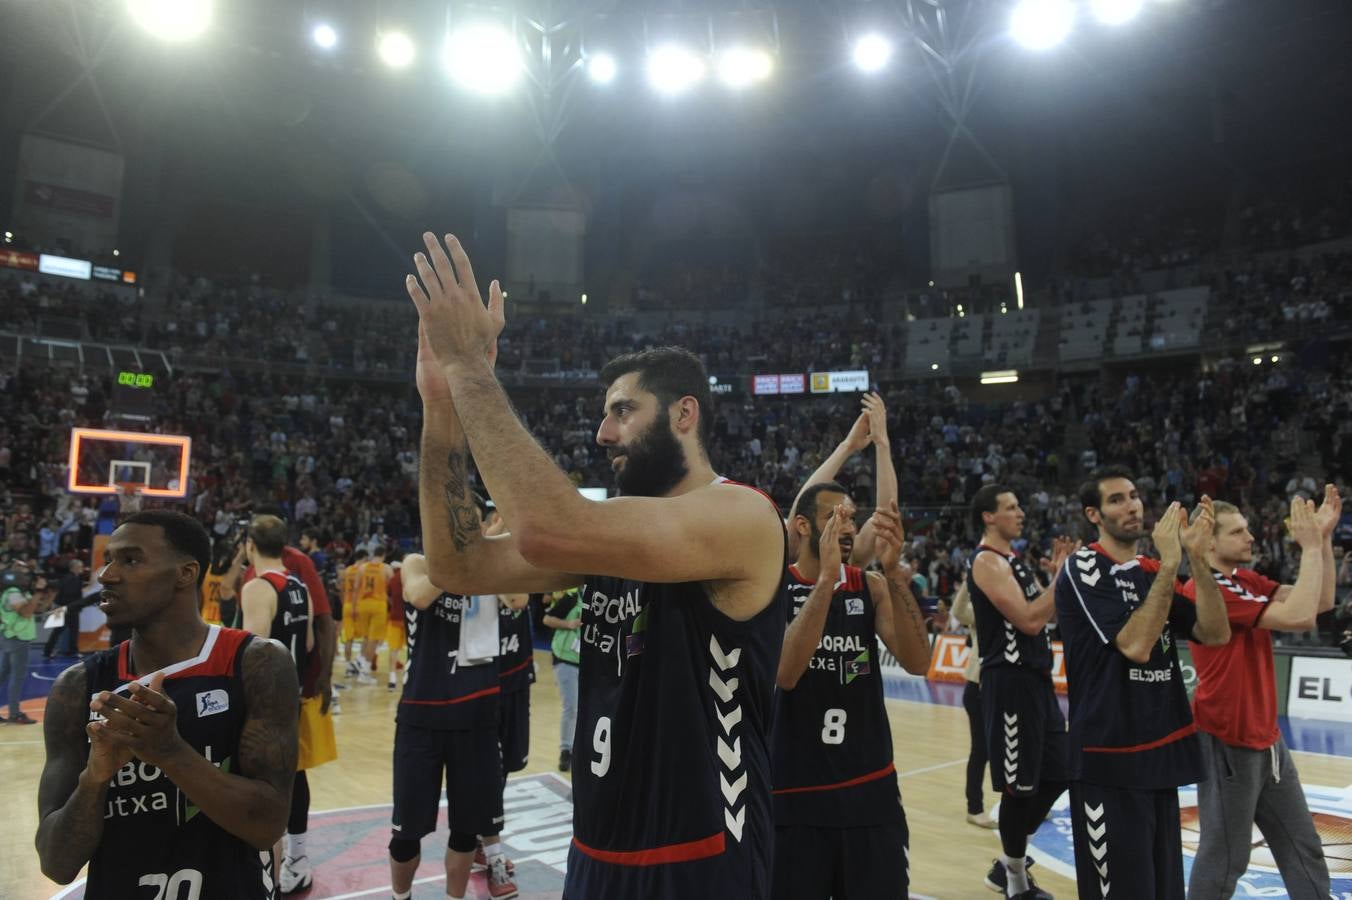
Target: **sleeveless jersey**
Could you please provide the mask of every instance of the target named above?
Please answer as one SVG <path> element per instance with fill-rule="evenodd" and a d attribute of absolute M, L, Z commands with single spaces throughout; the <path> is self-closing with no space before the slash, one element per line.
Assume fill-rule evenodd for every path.
<path fill-rule="evenodd" d="M 1032 603 L 1044 590 L 1031 570 L 1017 554 L 1007 553 L 982 544 L 977 549 L 968 563 L 968 582 L 977 631 L 977 644 L 982 650 L 981 669 L 1003 665 L 1015 665 L 1043 672 L 1050 672 L 1053 659 L 1051 642 L 1045 629 L 1034 635 L 1027 635 L 1009 622 L 971 576 L 971 569 L 977 555 L 983 552 L 995 553 L 1007 561 L 1027 602 Z"/>
<path fill-rule="evenodd" d="M 106 793 L 103 837 L 91 860 L 84 896 L 93 900 L 151 900 L 158 897 L 191 898 L 198 900 L 261 900 L 274 898 L 271 851 L 259 852 L 209 819 L 157 768 L 135 758 L 115 774 Z M 247 632 L 212 626 L 198 656 L 166 668 L 163 691 L 177 706 L 177 731 L 193 750 L 227 772 L 238 771 L 238 743 L 247 712 L 241 669 L 243 654 L 253 636 Z M 134 679 L 129 641 L 87 658 L 83 664 L 90 697 L 103 690 L 126 694 L 125 686 Z"/>
<path fill-rule="evenodd" d="M 342 601 L 351 608 L 355 605 L 357 597 L 357 585 L 360 565 L 352 564 L 344 568 L 342 576 Z"/>
<path fill-rule="evenodd" d="M 500 684 L 504 692 L 509 693 L 526 689 L 535 681 L 535 675 L 530 613 L 529 607 L 514 611 L 500 600 L 499 607 L 499 630 L 500 652 L 498 663 Z"/>
<path fill-rule="evenodd" d="M 893 748 L 878 659 L 875 606 L 861 569 L 842 565 L 820 640 L 809 665 L 793 690 L 777 692 L 772 742 L 775 824 L 847 827 L 891 824 L 900 821 L 901 808 L 893 759 Z M 787 586 L 789 623 L 800 613 L 814 586 L 790 566 Z"/>
<path fill-rule="evenodd" d="M 362 565 L 358 573 L 356 583 L 357 587 L 356 602 L 361 603 L 377 601 L 383 604 L 387 602 L 388 596 L 387 590 L 388 582 L 383 563 L 369 562 Z"/>
<path fill-rule="evenodd" d="M 749 621 L 734 621 L 715 608 L 701 582 L 648 583 L 608 576 L 588 576 L 579 590 L 582 604 L 578 720 L 573 754 L 574 836 L 564 893 L 565 897 L 622 897 L 627 876 L 642 870 L 651 883 L 663 883 L 661 897 L 688 897 L 715 886 L 719 896 L 768 897 L 773 843 L 768 739 L 773 685 L 782 643 L 785 616 L 782 584 L 774 589 L 774 600 Z"/>
<path fill-rule="evenodd" d="M 303 683 L 309 662 L 309 652 L 307 648 L 307 633 L 310 615 L 310 603 L 308 591 L 302 581 L 290 572 L 270 571 L 257 576 L 267 581 L 277 594 L 276 610 L 271 625 L 270 638 L 279 641 L 290 652 L 297 667 L 298 677 Z"/>
<path fill-rule="evenodd" d="M 496 726 L 500 690 L 497 662 L 470 666 L 458 665 L 461 623 L 470 602 L 469 597 L 443 593 L 424 611 L 409 603 L 405 604 L 408 656 L 407 676 L 396 716 L 397 722 L 437 730 L 463 730 L 481 726 Z"/>
<path fill-rule="evenodd" d="M 203 581 L 200 592 L 201 604 L 200 613 L 204 621 L 210 624 L 221 624 L 221 612 L 220 608 L 221 594 L 221 587 L 225 577 L 208 571 Z"/>

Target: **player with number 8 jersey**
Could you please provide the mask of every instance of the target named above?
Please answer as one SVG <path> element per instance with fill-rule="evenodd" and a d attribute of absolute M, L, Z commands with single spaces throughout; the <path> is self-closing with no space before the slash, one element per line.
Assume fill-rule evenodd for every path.
<path fill-rule="evenodd" d="M 909 886 L 908 855 L 909 835 L 893 759 L 893 744 L 883 698 L 878 643 L 880 635 L 909 672 L 924 672 L 928 647 L 919 612 L 902 579 L 895 578 L 902 610 L 894 608 L 890 579 L 843 563 L 853 548 L 855 528 L 845 506 L 848 496 L 840 484 L 822 481 L 802 491 L 791 526 L 800 534 L 798 558 L 788 570 L 788 622 L 779 669 L 772 747 L 776 838 L 773 895 L 776 900 L 905 899 Z M 896 534 L 894 553 L 884 552 L 884 564 L 895 566 L 900 549 L 900 533 L 877 528 L 878 541 L 886 547 Z"/>

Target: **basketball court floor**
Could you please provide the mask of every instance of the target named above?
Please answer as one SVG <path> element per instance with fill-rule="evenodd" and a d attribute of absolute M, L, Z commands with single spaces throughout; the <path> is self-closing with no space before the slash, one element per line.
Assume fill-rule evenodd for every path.
<path fill-rule="evenodd" d="M 997 833 L 966 824 L 963 790 L 968 734 L 958 686 L 909 679 L 888 681 L 888 705 L 900 781 L 911 832 L 912 896 L 960 900 L 994 898 L 981 881 L 999 849 Z M 314 889 L 295 896 L 329 900 L 389 897 L 387 855 L 394 710 L 398 694 L 390 691 L 382 684 L 342 691 L 342 714 L 335 719 L 340 759 L 310 773 L 313 802 L 308 847 L 317 872 Z M 506 799 L 507 828 L 502 836 L 517 867 L 517 882 L 524 900 L 559 898 L 572 827 L 568 777 L 556 771 L 560 706 L 547 652 L 536 652 L 538 680 L 532 689 L 531 761 L 527 770 L 509 781 Z M 1352 726 L 1293 719 L 1282 723 L 1325 844 L 1337 900 L 1352 900 Z M 0 855 L 0 899 L 23 900 L 82 897 L 82 888 L 56 886 L 41 875 L 32 843 L 37 821 L 37 786 L 43 760 L 41 725 L 0 727 L 0 804 L 4 817 L 4 850 Z M 1062 802 L 1037 833 L 1030 851 L 1039 884 L 1059 899 L 1076 897 L 1067 809 Z M 1286 897 L 1257 831 L 1251 865 L 1235 897 Z M 413 895 L 426 900 L 445 897 L 441 865 L 446 835 L 443 816 L 441 831 L 424 839 L 424 860 Z M 40 719 L 48 689 L 62 666 L 43 662 L 35 649 L 23 708 Z M 1194 793 L 1182 791 L 1186 867 L 1196 838 Z M 488 897 L 481 875 L 471 881 L 470 896 Z M 998 798 L 988 793 L 988 809 Z"/>

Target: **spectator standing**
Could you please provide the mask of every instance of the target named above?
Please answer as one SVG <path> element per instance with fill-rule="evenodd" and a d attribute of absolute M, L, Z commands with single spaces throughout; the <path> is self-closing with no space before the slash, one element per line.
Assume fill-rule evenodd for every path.
<path fill-rule="evenodd" d="M 0 594 L 0 684 L 7 684 L 9 716 L 0 720 L 9 724 L 28 725 L 36 722 L 21 711 L 22 689 L 27 676 L 29 648 L 36 635 L 35 615 L 48 601 L 46 580 L 39 576 L 29 584 L 29 572 L 26 565 L 14 568 L 15 578 Z"/>
<path fill-rule="evenodd" d="M 981 659 L 972 606 L 966 580 L 958 588 L 951 611 L 954 618 L 967 627 L 970 645 L 967 664 L 964 670 L 965 685 L 963 696 L 963 706 L 968 718 L 970 742 L 966 773 L 967 822 L 982 828 L 993 829 L 999 824 L 984 809 L 983 777 L 988 760 L 981 704 L 980 679 Z"/>
<path fill-rule="evenodd" d="M 55 605 L 63 608 L 65 612 L 62 625 L 50 632 L 44 645 L 44 659 L 49 660 L 53 659 L 55 651 L 59 651 L 62 656 L 76 656 L 78 651 L 79 615 L 82 608 L 83 592 L 83 563 L 79 560 L 71 560 L 68 566 L 68 571 L 59 581 L 56 590 Z"/>
<path fill-rule="evenodd" d="M 575 589 L 555 594 L 553 603 L 542 619 L 543 624 L 556 630 L 551 645 L 553 668 L 561 699 L 560 752 L 558 767 L 560 771 L 570 771 L 572 761 L 572 749 L 578 709 L 578 675 L 580 656 L 580 630 L 583 607 L 579 591 Z"/>

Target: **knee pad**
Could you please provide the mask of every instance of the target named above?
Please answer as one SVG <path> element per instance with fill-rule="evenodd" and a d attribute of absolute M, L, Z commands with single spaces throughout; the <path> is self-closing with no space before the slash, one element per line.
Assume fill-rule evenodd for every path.
<path fill-rule="evenodd" d="M 449 835 L 447 846 L 452 852 L 465 853 L 472 852 L 476 850 L 478 843 L 477 835 L 470 833 L 461 833 L 452 831 Z"/>
<path fill-rule="evenodd" d="M 420 856 L 420 841 L 398 837 L 391 837 L 388 847 L 390 855 L 393 860 L 400 863 L 406 863 Z"/>

